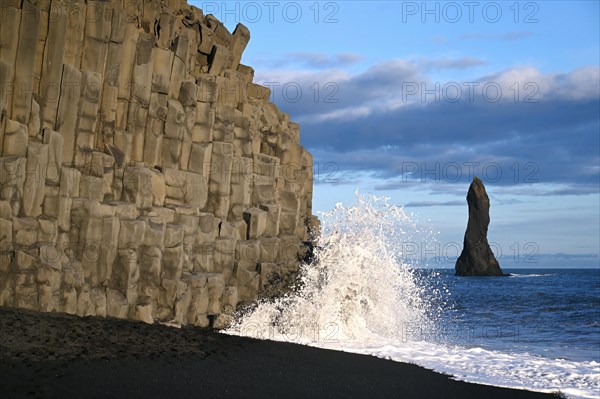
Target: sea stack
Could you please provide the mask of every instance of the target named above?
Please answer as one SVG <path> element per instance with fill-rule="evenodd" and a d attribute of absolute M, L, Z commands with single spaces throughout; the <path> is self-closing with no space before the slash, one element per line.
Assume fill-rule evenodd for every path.
<path fill-rule="evenodd" d="M 476 175 L 469 188 L 467 196 L 467 200 L 469 211 L 469 216 L 467 228 L 465 233 L 462 253 L 457 260 L 455 265 L 456 275 L 463 276 L 503 276 L 504 274 L 490 247 L 487 239 L 487 235 L 490 219 L 489 214 L 490 202 L 484 186 L 481 180 Z"/>

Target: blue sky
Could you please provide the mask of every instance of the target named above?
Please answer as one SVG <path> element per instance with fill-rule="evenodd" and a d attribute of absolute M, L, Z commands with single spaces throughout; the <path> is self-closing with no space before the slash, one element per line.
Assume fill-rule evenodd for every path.
<path fill-rule="evenodd" d="M 355 190 L 389 196 L 438 232 L 439 243 L 462 242 L 467 216 L 465 197 L 473 173 L 483 179 L 491 199 L 491 221 L 489 237 L 503 253 L 501 263 L 510 263 L 518 247 L 520 256 L 514 266 L 598 266 L 600 211 L 599 178 L 600 164 L 600 10 L 598 1 L 490 2 L 486 1 L 460 2 L 345 1 L 259 2 L 193 2 L 202 9 L 213 12 L 231 31 L 239 21 L 251 30 L 251 39 L 242 61 L 255 69 L 255 81 L 273 87 L 273 101 L 301 125 L 301 142 L 315 155 L 315 211 L 329 210 L 338 202 L 352 202 Z M 523 253 L 534 253 L 540 264 L 522 264 Z"/>

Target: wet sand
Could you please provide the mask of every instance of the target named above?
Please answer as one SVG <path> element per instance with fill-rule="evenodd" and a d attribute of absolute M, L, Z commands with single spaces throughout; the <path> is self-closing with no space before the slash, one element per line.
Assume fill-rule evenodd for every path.
<path fill-rule="evenodd" d="M 303 398 L 474 398 L 551 398 L 557 396 L 460 382 L 449 377 L 414 365 L 399 363 L 374 357 L 320 349 L 299 345 L 223 335 L 210 330 L 191 327 L 175 328 L 107 318 L 88 317 L 84 318 L 63 314 L 34 312 L 0 307 L 0 397 L 89 398 L 113 397 L 120 398 Z"/>

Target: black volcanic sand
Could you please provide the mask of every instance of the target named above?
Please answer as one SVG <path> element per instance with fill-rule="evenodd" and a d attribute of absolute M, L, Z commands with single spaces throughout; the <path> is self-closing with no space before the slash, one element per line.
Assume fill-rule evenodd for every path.
<path fill-rule="evenodd" d="M 396 397 L 403 398 L 551 398 L 556 396 L 499 388 L 455 381 L 446 376 L 416 366 L 366 356 L 319 349 L 299 345 L 223 335 L 209 330 L 190 327 L 176 328 L 115 319 L 90 317 L 83 318 L 62 314 L 33 312 L 0 307 L 0 398 L 22 397 L 93 398 L 97 397 L 142 398 L 164 397 L 227 398 L 353 397 L 358 398 Z"/>

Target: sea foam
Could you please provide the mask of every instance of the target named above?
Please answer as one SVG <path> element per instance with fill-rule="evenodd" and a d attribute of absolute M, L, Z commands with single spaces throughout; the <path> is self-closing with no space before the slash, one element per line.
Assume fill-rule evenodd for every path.
<path fill-rule="evenodd" d="M 372 355 L 396 361 L 414 363 L 436 371 L 448 373 L 461 380 L 491 385 L 548 392 L 560 391 L 575 398 L 598 398 L 600 367 L 596 362 L 578 362 L 559 359 L 550 359 L 526 353 L 506 353 L 482 348 L 457 345 L 444 340 L 440 324 L 450 293 L 435 281 L 436 273 L 419 273 L 404 252 L 413 243 L 432 242 L 435 238 L 431 229 L 422 227 L 404 208 L 389 203 L 389 199 L 356 193 L 356 205 L 347 206 L 338 203 L 332 211 L 320 214 L 324 231 L 318 243 L 315 263 L 302 266 L 300 280 L 294 292 L 274 301 L 265 301 L 237 315 L 236 322 L 224 333 L 280 341 L 291 342 L 325 348 Z"/>

